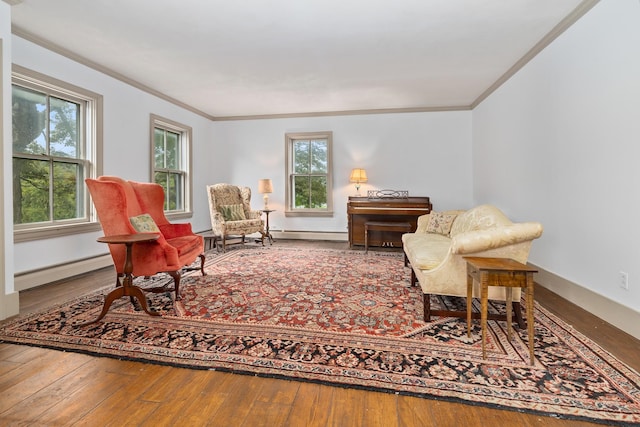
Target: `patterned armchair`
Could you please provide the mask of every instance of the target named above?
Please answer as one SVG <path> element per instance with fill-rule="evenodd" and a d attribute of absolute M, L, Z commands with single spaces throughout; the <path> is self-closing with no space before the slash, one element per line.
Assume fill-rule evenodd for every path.
<path fill-rule="evenodd" d="M 241 236 L 244 244 L 246 234 L 261 233 L 261 241 L 263 245 L 265 236 L 264 227 L 264 222 L 261 218 L 261 213 L 257 210 L 252 210 L 250 205 L 251 191 L 249 187 L 240 187 L 228 184 L 221 183 L 207 186 L 207 190 L 209 203 L 212 228 L 214 234 L 222 239 L 223 252 L 226 250 L 227 236 Z"/>

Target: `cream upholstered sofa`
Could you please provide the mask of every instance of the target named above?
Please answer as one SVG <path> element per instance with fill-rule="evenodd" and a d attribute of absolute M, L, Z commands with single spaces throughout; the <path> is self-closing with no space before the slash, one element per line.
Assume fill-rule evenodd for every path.
<path fill-rule="evenodd" d="M 261 212 L 258 210 L 252 210 L 250 205 L 251 195 L 251 189 L 248 187 L 241 187 L 225 183 L 221 183 L 207 186 L 212 231 L 214 235 L 221 238 L 223 250 L 226 250 L 227 236 L 241 236 L 244 243 L 245 234 L 260 233 L 263 246 L 264 244 L 264 222 L 261 218 Z"/>
<path fill-rule="evenodd" d="M 542 225 L 536 222 L 512 223 L 496 206 L 482 205 L 466 211 L 455 211 L 435 212 L 419 217 L 416 232 L 404 234 L 402 238 L 405 262 L 411 265 L 411 283 L 415 284 L 417 280 L 423 292 L 425 321 L 429 321 L 431 315 L 465 317 L 467 311 L 430 310 L 430 295 L 441 295 L 466 297 L 467 278 L 465 256 L 495 257 L 510 258 L 522 263 L 526 263 L 532 241 L 541 236 L 543 229 Z M 506 300 L 505 290 L 501 287 L 489 287 L 489 299 Z M 521 322 L 520 297 L 520 289 L 513 289 L 513 300 L 516 315 Z M 479 297 L 479 284 L 474 283 L 474 297 Z"/>

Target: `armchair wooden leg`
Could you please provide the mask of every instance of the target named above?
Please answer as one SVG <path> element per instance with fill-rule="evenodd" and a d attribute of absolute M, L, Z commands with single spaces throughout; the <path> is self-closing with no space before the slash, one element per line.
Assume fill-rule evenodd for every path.
<path fill-rule="evenodd" d="M 180 271 L 171 271 L 167 273 L 174 279 L 174 285 L 175 297 L 176 301 L 181 300 L 181 297 L 179 291 L 179 287 L 181 278 L 181 274 Z"/>
<path fill-rule="evenodd" d="M 415 286 L 417 281 L 416 274 L 415 276 L 415 272 L 412 268 L 411 270 L 411 278 L 410 282 L 412 286 Z"/>
<path fill-rule="evenodd" d="M 200 268 L 202 276 L 205 276 L 206 274 L 205 270 L 204 269 L 205 261 L 206 259 L 204 254 L 200 254 L 199 257 L 201 261 L 201 264 Z"/>

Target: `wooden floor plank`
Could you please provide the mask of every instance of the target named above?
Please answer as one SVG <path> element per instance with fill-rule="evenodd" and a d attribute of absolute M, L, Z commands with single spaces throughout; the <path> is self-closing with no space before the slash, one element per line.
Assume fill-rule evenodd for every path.
<path fill-rule="evenodd" d="M 73 391 L 66 393 L 64 390 L 69 388 L 67 383 L 58 391 L 52 392 L 49 388 L 42 391 L 44 394 L 51 392 L 48 396 L 51 401 L 52 405 L 38 417 L 34 418 L 35 424 L 44 425 L 57 425 L 64 426 L 71 425 L 90 412 L 103 401 L 122 387 L 121 381 L 122 376 L 114 373 L 106 373 L 101 370 L 99 366 L 93 365 L 93 376 L 89 378 L 83 378 L 83 383 Z M 33 405 L 24 407 L 25 410 L 32 410 L 33 407 L 45 407 L 49 403 L 45 401 L 43 402 L 33 401 Z M 92 378 L 100 378 L 100 381 L 93 381 Z M 25 400 L 25 404 L 29 403 Z M 42 400 L 46 399 L 44 396 Z"/>
<path fill-rule="evenodd" d="M 253 408 L 254 396 L 259 392 L 263 385 L 263 378 L 257 378 L 247 375 L 238 374 L 229 378 L 228 387 L 226 391 L 227 395 L 223 403 L 216 412 L 210 419 L 208 425 L 214 426 L 227 424 L 231 422 L 235 425 L 242 425 L 249 418 Z"/>
<path fill-rule="evenodd" d="M 211 420 L 228 397 L 229 384 L 235 379 L 233 374 L 214 371 L 200 371 L 198 376 L 204 379 L 205 383 L 199 394 L 193 398 L 190 404 L 184 408 L 182 415 L 171 420 L 175 425 L 196 426 L 204 426 L 209 424 Z"/>
<path fill-rule="evenodd" d="M 122 384 L 114 393 L 106 397 L 96 406 L 79 420 L 76 424 L 83 426 L 90 426 L 99 424 L 103 420 L 108 420 L 114 417 L 118 418 L 122 421 L 131 419 L 131 415 L 126 412 L 124 408 L 128 408 L 131 402 L 137 400 L 139 396 L 146 392 L 147 388 L 151 386 L 162 379 L 171 368 L 165 366 L 146 364 L 135 362 L 113 360 L 120 363 L 124 374 L 119 377 Z M 107 375 L 112 373 L 112 364 L 108 363 L 108 369 L 105 369 L 106 374 L 96 378 L 95 381 L 102 382 Z M 111 362 L 111 360 L 100 358 L 100 363 Z M 147 407 L 157 408 L 157 405 Z M 137 376 L 134 372 L 138 372 Z"/>
<path fill-rule="evenodd" d="M 82 354 L 61 352 L 57 351 L 44 352 L 42 357 L 24 365 L 22 367 L 12 371 L 0 378 L 0 415 L 11 409 L 15 405 L 24 400 L 31 398 L 41 390 L 49 386 L 76 369 L 90 361 L 90 357 Z M 11 377 L 4 381 L 5 377 Z"/>
<path fill-rule="evenodd" d="M 365 413 L 365 394 L 356 389 L 336 387 L 332 395 L 332 402 L 329 413 L 328 421 L 328 425 L 335 426 L 351 427 L 364 425 L 363 421 Z"/>
<path fill-rule="evenodd" d="M 298 426 L 320 427 L 328 425 L 328 417 L 330 410 L 334 388 L 318 384 L 303 382 L 299 386 L 298 391 L 292 404 L 292 408 L 284 425 L 293 427 Z"/>
<path fill-rule="evenodd" d="M 291 410 L 292 404 L 299 389 L 300 383 L 288 380 L 282 380 L 270 378 L 261 378 L 262 385 L 254 397 L 250 416 L 243 425 L 248 427 L 253 426 L 280 426 L 285 424 Z"/>
<path fill-rule="evenodd" d="M 163 377 L 163 382 L 173 382 L 172 387 L 165 387 L 162 393 L 158 393 L 158 389 L 154 387 L 154 400 L 161 404 L 145 421 L 138 424 L 140 427 L 146 426 L 169 425 L 184 425 L 184 416 L 190 408 L 195 410 L 201 413 L 202 408 L 192 408 L 190 404 L 206 389 L 209 379 L 206 375 L 201 375 L 201 371 L 190 371 L 192 375 L 172 368 L 171 372 L 178 372 L 178 375 L 172 377 L 169 372 L 167 376 Z M 147 394 L 143 394 L 140 399 L 147 400 Z"/>
<path fill-rule="evenodd" d="M 374 392 L 368 393 L 361 393 L 364 397 L 364 406 L 363 425 L 374 427 L 395 427 L 399 425 L 397 413 L 398 413 L 398 398 L 397 394 Z"/>

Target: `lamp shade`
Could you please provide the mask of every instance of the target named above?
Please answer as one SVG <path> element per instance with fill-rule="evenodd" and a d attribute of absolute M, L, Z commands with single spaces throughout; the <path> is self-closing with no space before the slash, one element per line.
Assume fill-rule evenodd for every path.
<path fill-rule="evenodd" d="M 259 181 L 258 190 L 260 194 L 268 194 L 273 192 L 273 187 L 271 179 L 260 179 Z"/>
<path fill-rule="evenodd" d="M 350 178 L 350 182 L 360 183 L 365 182 L 367 182 L 367 177 L 365 169 L 359 168 L 355 168 L 351 170 Z"/>

